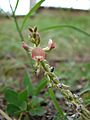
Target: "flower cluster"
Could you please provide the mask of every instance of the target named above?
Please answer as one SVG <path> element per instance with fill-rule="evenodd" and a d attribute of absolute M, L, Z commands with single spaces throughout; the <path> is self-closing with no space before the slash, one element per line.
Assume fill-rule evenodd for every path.
<path fill-rule="evenodd" d="M 51 40 L 53 39 L 49 39 L 48 44 L 45 48 L 41 48 L 40 45 L 40 36 L 38 32 L 36 27 L 32 28 L 29 28 L 30 33 L 31 41 L 34 45 L 33 47 L 28 46 L 25 42 L 22 43 L 22 47 L 28 52 L 31 54 L 32 58 L 33 59 L 34 59 L 36 63 L 35 68 L 36 66 L 38 71 L 39 71 L 41 67 L 44 71 L 46 76 L 47 76 L 48 80 L 48 86 L 54 88 L 58 89 L 63 95 L 65 98 L 65 99 L 68 103 L 68 105 L 72 107 L 70 107 L 72 111 L 74 109 L 75 109 L 74 112 L 74 114 L 73 112 L 71 118 L 75 118 L 78 119 L 80 117 L 81 120 L 90 120 L 90 113 L 85 107 L 83 104 L 83 103 L 82 99 L 77 96 L 77 95 L 72 93 L 69 89 L 69 86 L 65 85 L 62 83 L 60 83 L 59 79 L 56 75 L 54 71 L 54 69 L 55 68 L 51 67 L 50 66 L 46 60 L 45 61 L 46 56 L 46 52 L 50 51 L 56 47 L 56 44 Z M 56 104 L 55 102 L 54 104 Z"/>
<path fill-rule="evenodd" d="M 31 53 L 32 59 L 36 60 L 37 61 L 41 61 L 45 59 L 46 57 L 46 53 L 45 52 L 49 51 L 55 48 L 56 46 L 56 44 L 51 40 L 53 39 L 49 39 L 47 47 L 43 48 L 40 47 L 40 36 L 38 32 L 36 27 L 32 28 L 29 28 L 30 33 L 31 41 L 34 45 L 33 47 L 28 46 L 24 41 L 22 44 L 22 46 L 26 51 Z"/>

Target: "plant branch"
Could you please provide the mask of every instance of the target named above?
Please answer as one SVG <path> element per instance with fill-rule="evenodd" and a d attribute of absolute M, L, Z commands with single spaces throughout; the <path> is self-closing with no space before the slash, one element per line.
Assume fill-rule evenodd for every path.
<path fill-rule="evenodd" d="M 12 12 L 12 14 L 17 30 L 21 39 L 21 41 L 24 41 L 24 37 L 23 36 L 19 26 L 16 18 L 15 13 L 17 7 L 15 7 L 15 10 L 13 11 L 13 9 L 11 3 L 10 3 L 10 0 L 9 0 L 9 4 Z M 17 3 L 18 4 L 18 3 Z M 16 6 L 17 6 L 17 5 Z"/>
<path fill-rule="evenodd" d="M 7 114 L 0 109 L 0 114 L 7 120 L 12 120 Z"/>

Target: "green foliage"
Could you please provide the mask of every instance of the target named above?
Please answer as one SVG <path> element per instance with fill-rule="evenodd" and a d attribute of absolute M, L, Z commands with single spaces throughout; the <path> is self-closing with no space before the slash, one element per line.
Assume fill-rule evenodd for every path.
<path fill-rule="evenodd" d="M 64 114 L 57 101 L 53 91 L 52 88 L 49 88 L 49 90 L 50 96 L 56 109 L 61 117 L 65 116 L 64 115 Z"/>
<path fill-rule="evenodd" d="M 7 109 L 8 114 L 10 115 L 14 115 L 19 112 L 20 112 L 20 108 L 17 106 L 13 104 L 8 104 Z"/>
<path fill-rule="evenodd" d="M 45 89 L 46 83 L 47 85 L 47 80 L 45 79 L 41 79 L 35 87 L 34 91 L 34 95 L 38 95 L 41 91 L 44 87 Z"/>
<path fill-rule="evenodd" d="M 63 116 L 63 117 L 59 115 L 61 114 L 57 113 L 54 118 L 53 120 L 68 120 L 66 116 Z"/>
<path fill-rule="evenodd" d="M 8 102 L 13 104 L 13 103 L 17 104 L 17 99 L 18 95 L 17 92 L 13 91 L 15 90 L 10 89 L 6 89 L 5 92 L 5 98 Z"/>
<path fill-rule="evenodd" d="M 27 101 L 28 95 L 28 91 L 26 89 L 22 91 L 18 94 L 18 98 L 21 103 L 25 101 Z"/>
<path fill-rule="evenodd" d="M 45 102 L 43 98 L 39 97 L 33 96 L 31 103 L 31 107 L 32 107 L 30 111 L 30 114 L 33 116 L 41 116 L 45 114 L 46 112 L 46 111 L 42 106 L 41 108 L 40 103 Z"/>
<path fill-rule="evenodd" d="M 30 113 L 32 116 L 43 116 L 46 112 L 46 110 L 42 107 L 38 106 L 38 107 L 32 109 Z"/>
<path fill-rule="evenodd" d="M 31 115 L 36 116 L 41 116 L 46 113 L 46 111 L 40 104 L 40 103 L 45 102 L 43 98 L 37 96 L 46 85 L 46 81 L 45 79 L 39 82 L 39 84 L 34 87 L 34 85 L 32 85 L 31 79 L 28 73 L 26 73 L 24 77 L 23 83 L 24 87 L 24 90 L 20 92 L 17 92 L 12 89 L 8 88 L 5 91 L 5 98 L 7 101 L 7 110 L 8 114 L 14 116 L 18 116 L 22 113 L 25 112 L 29 112 Z M 31 96 L 31 99 L 29 99 L 29 96 Z"/>
<path fill-rule="evenodd" d="M 27 72 L 24 77 L 23 83 L 25 90 L 26 88 L 28 92 L 28 96 L 36 96 L 40 93 L 42 89 L 44 89 L 47 83 L 47 80 L 45 79 L 41 79 L 38 83 L 38 84 L 34 86 L 32 83 L 30 76 Z"/>
<path fill-rule="evenodd" d="M 27 20 L 32 14 L 36 11 L 45 0 L 40 0 L 29 12 L 25 17 L 24 19 L 21 27 L 21 32 L 23 30 L 23 26 L 24 27 Z"/>
<path fill-rule="evenodd" d="M 21 92 L 20 93 L 13 90 L 9 88 L 7 90 L 6 88 L 5 95 L 5 99 L 6 99 L 8 104 L 7 107 L 7 112 L 11 115 L 17 115 L 21 113 L 22 112 L 26 111 L 27 109 L 27 98 L 28 100 L 27 94 L 28 96 L 27 90 L 25 90 Z"/>
<path fill-rule="evenodd" d="M 58 25 L 56 26 L 52 26 L 45 28 L 41 29 L 41 31 L 56 30 L 57 29 L 70 28 L 76 30 L 77 32 L 81 32 L 81 33 L 85 34 L 85 35 L 90 37 L 90 34 L 81 29 L 76 27 L 72 25 Z"/>
<path fill-rule="evenodd" d="M 27 89 L 28 93 L 28 95 L 31 95 L 32 97 L 33 93 L 33 87 L 31 79 L 29 74 L 27 72 L 24 77 L 23 84 L 25 89 Z"/>

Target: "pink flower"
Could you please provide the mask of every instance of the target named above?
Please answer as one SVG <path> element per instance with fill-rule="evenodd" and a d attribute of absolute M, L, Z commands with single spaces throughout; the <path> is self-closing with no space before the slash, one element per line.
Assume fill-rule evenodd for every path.
<path fill-rule="evenodd" d="M 32 51 L 32 59 L 40 61 L 44 60 L 46 55 L 45 54 L 44 50 L 43 50 L 40 48 L 34 48 Z"/>
<path fill-rule="evenodd" d="M 50 50 L 55 48 L 56 46 L 56 44 L 51 40 L 53 39 L 49 39 L 48 46 L 48 47 Z"/>
<path fill-rule="evenodd" d="M 29 50 L 29 46 L 24 42 L 23 41 L 22 46 L 27 52 Z"/>

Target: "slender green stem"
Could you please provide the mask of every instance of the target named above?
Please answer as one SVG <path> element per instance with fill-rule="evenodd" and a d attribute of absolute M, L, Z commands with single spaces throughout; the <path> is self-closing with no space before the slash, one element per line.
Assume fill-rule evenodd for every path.
<path fill-rule="evenodd" d="M 13 16 L 16 26 L 18 32 L 22 42 L 23 40 L 24 42 L 24 39 L 19 27 L 17 20 L 14 14 L 13 15 Z"/>
<path fill-rule="evenodd" d="M 16 18 L 15 14 L 16 8 L 15 8 L 14 12 L 10 2 L 9 0 L 9 2 L 12 13 L 15 24 L 19 35 L 21 39 L 21 41 L 24 41 L 24 38 L 21 31 Z"/>
<path fill-rule="evenodd" d="M 60 108 L 55 96 L 53 91 L 52 88 L 47 89 L 49 90 L 49 93 L 55 107 L 58 112 L 61 116 L 62 118 L 64 115 L 62 109 Z"/>
<path fill-rule="evenodd" d="M 24 40 L 24 38 L 22 34 L 22 33 L 18 24 L 18 22 L 15 15 L 15 12 L 17 8 L 17 6 L 19 2 L 19 0 L 17 0 L 16 7 L 15 5 L 15 10 L 13 12 L 13 9 L 10 3 L 10 0 L 9 2 L 10 6 L 13 16 L 14 21 L 19 35 L 21 39 L 21 42 L 25 41 Z M 33 65 L 31 57 L 27 52 L 27 54 L 30 60 L 31 66 L 30 67 L 34 66 Z"/>
<path fill-rule="evenodd" d="M 14 12 L 15 15 L 15 13 L 17 8 L 20 0 L 17 0 L 15 8 L 13 12 Z"/>

